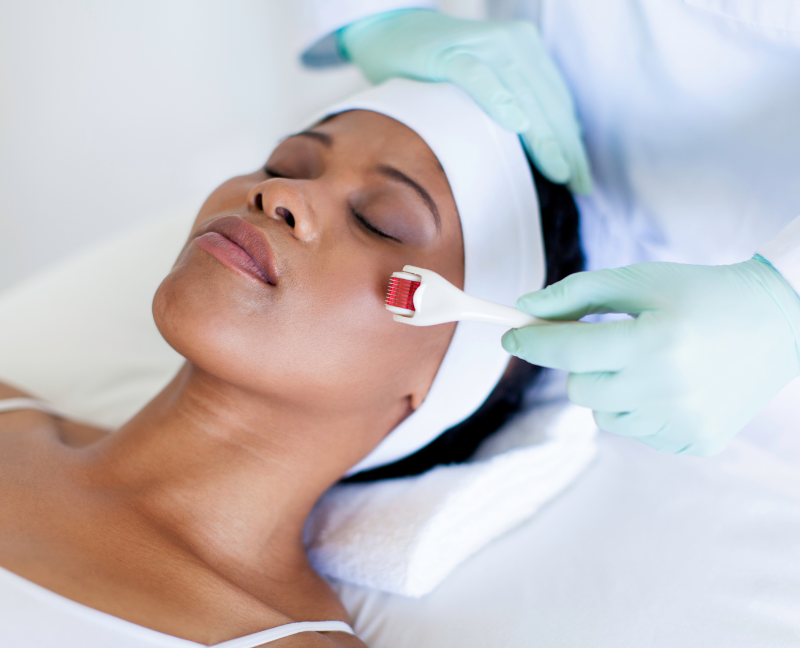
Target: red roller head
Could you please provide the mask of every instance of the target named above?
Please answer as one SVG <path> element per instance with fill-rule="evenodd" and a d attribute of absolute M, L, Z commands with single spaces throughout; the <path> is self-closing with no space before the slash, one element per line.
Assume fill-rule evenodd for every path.
<path fill-rule="evenodd" d="M 391 277 L 385 302 L 386 306 L 407 311 L 413 313 L 415 309 L 413 301 L 413 297 L 421 282 L 396 276 L 401 273 L 396 273 Z"/>

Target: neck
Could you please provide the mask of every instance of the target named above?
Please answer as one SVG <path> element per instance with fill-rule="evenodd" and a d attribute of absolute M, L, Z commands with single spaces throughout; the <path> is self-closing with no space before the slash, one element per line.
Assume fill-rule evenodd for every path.
<path fill-rule="evenodd" d="M 96 447 L 95 465 L 107 488 L 123 493 L 126 500 L 209 564 L 223 572 L 273 574 L 277 579 L 307 566 L 302 540 L 304 522 L 318 498 L 379 441 L 374 417 L 333 417 L 278 403 L 222 382 L 188 363 L 173 381 L 147 406 L 116 433 Z M 387 421 L 384 430 L 391 430 L 391 422 Z"/>

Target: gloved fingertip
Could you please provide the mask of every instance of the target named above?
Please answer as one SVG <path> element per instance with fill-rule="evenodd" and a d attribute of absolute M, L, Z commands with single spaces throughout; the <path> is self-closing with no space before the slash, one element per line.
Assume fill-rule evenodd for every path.
<path fill-rule="evenodd" d="M 536 313 L 530 311 L 537 305 L 541 303 L 543 299 L 547 299 L 547 294 L 544 289 L 536 292 L 524 295 L 519 298 L 516 303 L 516 308 L 529 314 L 535 315 Z"/>
<path fill-rule="evenodd" d="M 516 302 L 515 307 L 519 310 L 520 310 L 529 314 L 527 308 L 527 303 L 528 303 L 525 297 L 525 296 L 519 298 Z"/>
<path fill-rule="evenodd" d="M 519 348 L 519 344 L 514 330 L 513 329 L 506 332 L 502 337 L 501 343 L 503 347 L 508 353 L 513 355 L 517 355 Z"/>
<path fill-rule="evenodd" d="M 534 155 L 539 167 L 544 175 L 553 182 L 560 184 L 566 183 L 570 178 L 571 173 L 569 165 L 562 153 L 557 143 L 553 141 L 548 141 L 541 145 L 536 147 L 534 151 Z"/>
<path fill-rule="evenodd" d="M 590 173 L 588 169 L 582 169 L 570 179 L 568 186 L 572 193 L 580 195 L 589 195 L 593 190 L 593 181 Z"/>

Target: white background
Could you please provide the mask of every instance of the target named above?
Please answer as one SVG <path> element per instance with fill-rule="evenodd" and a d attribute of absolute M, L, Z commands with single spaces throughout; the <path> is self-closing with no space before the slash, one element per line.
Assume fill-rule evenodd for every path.
<path fill-rule="evenodd" d="M 275 140 L 299 126 L 316 111 L 365 83 L 353 67 L 319 71 L 303 70 L 298 60 L 300 0 L 135 0 L 0 0 L 0 291 L 57 262 L 119 232 L 168 215 L 197 210 L 214 186 L 234 175 L 252 171 L 265 161 Z M 444 8 L 460 15 L 478 15 L 481 0 L 452 0 Z"/>

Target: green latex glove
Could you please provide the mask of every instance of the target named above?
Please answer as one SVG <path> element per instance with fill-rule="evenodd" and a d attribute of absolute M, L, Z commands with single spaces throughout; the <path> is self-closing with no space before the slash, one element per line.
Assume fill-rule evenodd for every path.
<path fill-rule="evenodd" d="M 800 297 L 770 264 L 758 256 L 746 262 L 727 266 L 697 266 L 668 263 L 644 263 L 618 269 L 579 273 L 538 292 L 521 297 L 517 307 L 536 316 L 551 319 L 577 319 L 589 313 L 619 312 L 631 314 L 635 319 L 587 324 L 559 324 L 511 330 L 503 336 L 504 349 L 535 364 L 569 371 L 568 396 L 574 403 L 594 409 L 597 426 L 606 431 L 634 437 L 654 448 L 667 452 L 711 455 L 722 451 L 736 434 L 785 385 L 800 374 Z"/>
<path fill-rule="evenodd" d="M 343 55 L 354 62 L 374 84 L 397 76 L 426 81 L 449 81 L 461 87 L 500 125 L 521 135 L 524 144 L 538 169 L 553 182 L 567 183 L 573 192 L 588 193 L 593 185 L 572 98 L 560 73 L 544 48 L 534 24 L 522 21 L 494 22 L 456 19 L 430 10 L 404 10 L 384 13 L 353 23 L 339 32 L 339 42 Z"/>

